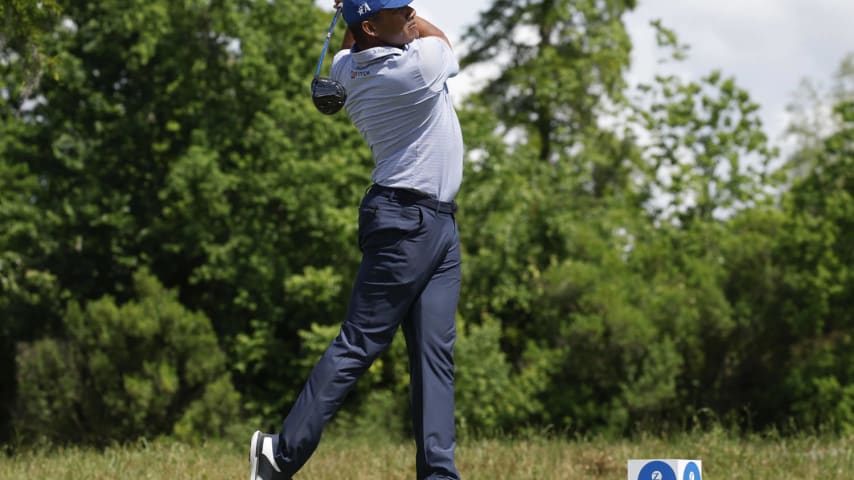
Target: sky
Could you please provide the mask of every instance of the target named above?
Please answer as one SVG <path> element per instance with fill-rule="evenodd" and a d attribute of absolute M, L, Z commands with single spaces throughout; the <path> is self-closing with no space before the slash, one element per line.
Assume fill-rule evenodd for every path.
<path fill-rule="evenodd" d="M 631 84 L 650 81 L 656 73 L 674 73 L 687 80 L 698 80 L 715 69 L 735 78 L 737 84 L 749 92 L 753 100 L 761 106 L 760 112 L 768 134 L 774 143 L 781 142 L 787 121 L 786 107 L 802 80 L 806 78 L 828 85 L 845 55 L 854 51 L 854 0 L 639 0 L 639 7 L 624 17 L 634 44 L 633 56 L 629 79 Z M 459 42 L 467 26 L 477 23 L 480 12 L 488 8 L 493 0 L 414 0 L 412 5 L 420 15 L 438 26 L 448 35 L 460 52 L 466 47 Z M 654 31 L 648 24 L 653 19 L 661 19 L 664 25 L 676 32 L 681 42 L 689 45 L 688 59 L 677 64 L 659 65 L 658 60 L 662 55 L 655 45 Z M 458 99 L 473 89 L 487 72 L 469 71 L 448 82 L 452 92 Z M 332 0 L 317 0 L 318 5 L 331 9 Z"/>

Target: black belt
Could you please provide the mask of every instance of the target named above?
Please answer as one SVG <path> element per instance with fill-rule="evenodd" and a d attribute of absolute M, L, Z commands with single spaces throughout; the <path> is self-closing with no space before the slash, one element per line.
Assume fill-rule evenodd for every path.
<path fill-rule="evenodd" d="M 405 204 L 415 204 L 423 206 L 435 211 L 443 213 L 455 213 L 458 208 L 456 201 L 445 202 L 435 199 L 420 193 L 409 190 L 382 186 L 378 184 L 374 184 L 370 190 L 377 193 L 387 196 L 387 198 L 398 201 Z"/>

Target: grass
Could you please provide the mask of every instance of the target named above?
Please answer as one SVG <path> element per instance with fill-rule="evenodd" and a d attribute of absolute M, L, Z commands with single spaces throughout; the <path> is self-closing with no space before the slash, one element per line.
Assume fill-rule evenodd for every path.
<path fill-rule="evenodd" d="M 702 460 L 704 477 L 711 480 L 730 479 L 782 480 L 793 479 L 851 478 L 854 467 L 854 437 L 801 437 L 795 438 L 761 437 L 737 438 L 721 432 L 663 438 L 611 441 L 600 439 L 571 441 L 562 439 L 474 440 L 462 442 L 457 451 L 457 465 L 465 480 L 496 479 L 572 480 L 625 479 L 627 458 L 689 458 Z M 138 479 L 246 479 L 248 466 L 246 448 L 216 442 L 201 446 L 191 446 L 164 440 L 102 450 L 67 447 L 44 451 L 26 451 L 13 456 L 0 456 L 0 479 L 42 478 L 75 480 Z M 313 480 L 389 480 L 414 478 L 414 448 L 411 444 L 372 440 L 350 441 L 339 435 L 325 438 L 317 452 L 297 478 Z"/>

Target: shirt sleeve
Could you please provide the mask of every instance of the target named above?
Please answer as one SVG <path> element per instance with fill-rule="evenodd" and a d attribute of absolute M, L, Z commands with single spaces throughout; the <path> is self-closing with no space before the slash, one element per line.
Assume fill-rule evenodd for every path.
<path fill-rule="evenodd" d="M 345 59 L 348 58 L 351 52 L 348 48 L 343 50 L 341 50 L 335 54 L 330 71 L 330 78 L 337 81 L 342 82 L 342 78 L 340 78 L 343 70 L 346 63 Z"/>
<path fill-rule="evenodd" d="M 420 61 L 419 66 L 423 77 L 427 85 L 432 91 L 437 92 L 445 88 L 445 83 L 448 79 L 457 75 L 460 69 L 458 62 L 453 52 L 446 42 L 438 37 L 428 37 L 417 40 L 420 57 Z"/>

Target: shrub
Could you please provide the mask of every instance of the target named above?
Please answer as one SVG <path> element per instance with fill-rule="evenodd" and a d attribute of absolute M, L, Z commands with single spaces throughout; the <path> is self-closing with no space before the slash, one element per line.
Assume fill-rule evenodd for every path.
<path fill-rule="evenodd" d="M 118 307 L 110 296 L 88 303 L 83 310 L 76 304 L 70 305 L 64 319 L 66 336 L 62 339 L 44 339 L 21 347 L 17 356 L 19 391 L 15 426 L 22 439 L 41 437 L 60 442 L 83 442 L 97 444 L 170 434 L 186 440 L 212 435 L 221 435 L 239 413 L 240 398 L 232 386 L 225 360 L 209 320 L 202 314 L 188 311 L 179 302 L 175 292 L 167 290 L 152 276 L 143 270 L 134 276 L 137 299 Z"/>

